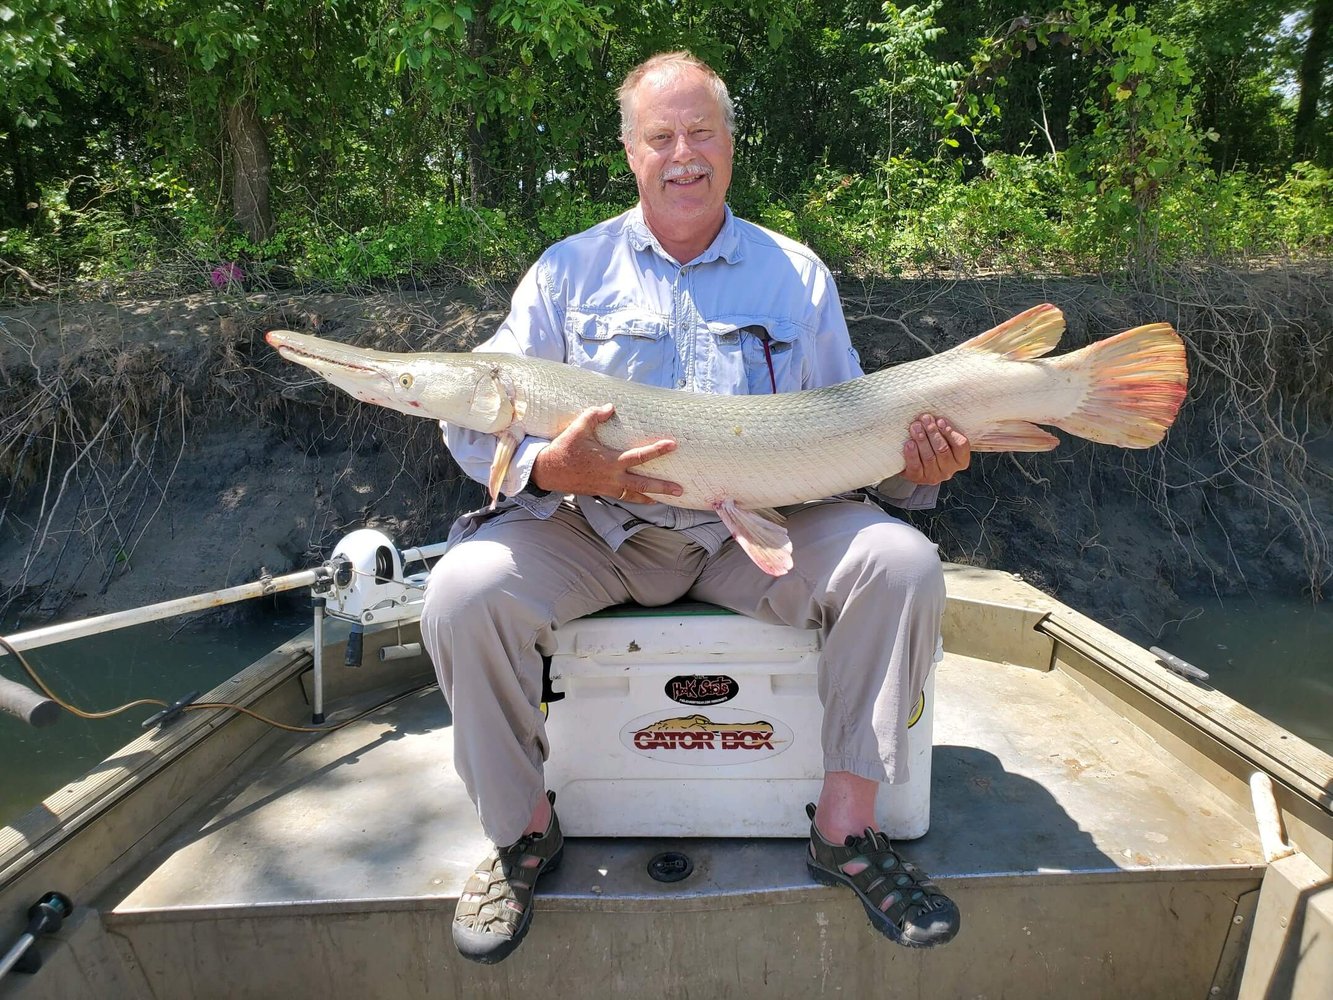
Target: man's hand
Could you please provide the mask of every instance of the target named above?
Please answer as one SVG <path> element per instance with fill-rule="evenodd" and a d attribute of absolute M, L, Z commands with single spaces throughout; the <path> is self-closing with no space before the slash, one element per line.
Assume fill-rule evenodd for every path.
<path fill-rule="evenodd" d="M 679 485 L 672 482 L 631 474 L 630 469 L 675 450 L 675 441 L 666 439 L 622 452 L 606 448 L 597 439 L 596 428 L 614 415 L 613 404 L 585 409 L 574 421 L 537 455 L 530 478 L 538 488 L 563 494 L 598 495 L 635 503 L 655 502 L 647 493 L 677 496 L 684 492 Z"/>
<path fill-rule="evenodd" d="M 917 485 L 936 485 L 949 479 L 958 472 L 965 470 L 970 464 L 971 446 L 967 438 L 943 418 L 936 419 L 932 414 L 922 414 L 909 428 L 909 438 L 903 449 L 905 467 L 902 476 Z"/>

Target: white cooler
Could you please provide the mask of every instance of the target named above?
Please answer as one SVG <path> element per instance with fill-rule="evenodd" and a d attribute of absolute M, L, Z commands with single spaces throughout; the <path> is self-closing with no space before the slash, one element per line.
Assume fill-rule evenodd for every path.
<path fill-rule="evenodd" d="M 558 795 L 562 831 L 570 836 L 806 837 L 809 828 L 803 805 L 817 800 L 822 777 L 821 708 L 815 684 L 819 643 L 816 631 L 771 625 L 704 604 L 680 604 L 659 608 L 621 607 L 581 619 L 559 629 L 550 668 L 551 691 L 547 729 L 551 753 L 545 769 L 547 787 Z M 881 786 L 877 801 L 880 827 L 894 839 L 918 838 L 928 830 L 934 673 L 932 669 L 908 734 L 910 782 Z"/>

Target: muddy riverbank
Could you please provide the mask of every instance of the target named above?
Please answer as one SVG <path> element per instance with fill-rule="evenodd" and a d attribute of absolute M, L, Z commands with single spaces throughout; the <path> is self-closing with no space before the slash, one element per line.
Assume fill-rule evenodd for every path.
<path fill-rule="evenodd" d="M 486 336 L 504 316 L 504 292 L 455 287 L 345 295 L 314 293 L 199 294 L 140 301 L 46 300 L 0 308 L 0 603 L 25 626 L 181 596 L 317 563 L 344 532 L 368 523 L 407 545 L 439 539 L 456 513 L 481 501 L 480 489 L 460 476 L 430 423 L 359 404 L 276 357 L 261 338 L 266 329 L 284 327 L 392 350 L 464 350 Z M 1314 264 L 1261 270 L 1181 273 L 1147 288 L 1089 278 L 843 281 L 844 309 L 867 371 L 947 348 L 1036 302 L 1051 301 L 1064 309 L 1069 327 L 1061 351 L 1145 321 L 1175 323 L 1191 348 L 1190 400 L 1163 447 L 1134 453 L 1069 440 L 1049 455 L 978 455 L 972 470 L 948 486 L 938 510 L 912 515 L 950 560 L 1012 571 L 1142 642 L 1182 615 L 1182 593 L 1316 593 L 1330 581 L 1329 525 L 1333 525 L 1333 307 L 1327 297 L 1333 265 Z"/>

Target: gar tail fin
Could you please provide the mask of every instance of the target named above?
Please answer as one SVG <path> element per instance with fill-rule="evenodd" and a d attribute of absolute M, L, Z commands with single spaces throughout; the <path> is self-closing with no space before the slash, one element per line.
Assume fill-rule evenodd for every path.
<path fill-rule="evenodd" d="M 721 519 L 743 550 L 760 569 L 772 576 L 784 576 L 793 566 L 791 541 L 783 524 L 783 518 L 777 512 L 769 510 L 747 510 L 739 507 L 730 499 L 713 505 Z"/>
<path fill-rule="evenodd" d="M 1065 431 L 1096 442 L 1131 448 L 1148 448 L 1160 442 L 1175 419 L 1186 394 L 1188 379 L 1184 343 L 1169 324 L 1159 323 L 1137 327 L 1045 363 L 1087 381 L 1087 389 L 1081 402 L 1069 416 L 1048 421 Z"/>
<path fill-rule="evenodd" d="M 1046 354 L 1058 344 L 1065 327 L 1063 314 L 1056 306 L 1046 303 L 1031 308 L 960 345 L 957 349 L 980 351 L 1002 355 L 1010 360 L 1029 360 Z"/>

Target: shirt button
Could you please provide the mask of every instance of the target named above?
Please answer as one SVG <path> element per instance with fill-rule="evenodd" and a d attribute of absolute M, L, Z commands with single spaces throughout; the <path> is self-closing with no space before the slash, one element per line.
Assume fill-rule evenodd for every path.
<path fill-rule="evenodd" d="M 684 378 L 679 378 L 676 383 L 678 388 L 684 388 L 687 384 L 687 380 Z"/>

